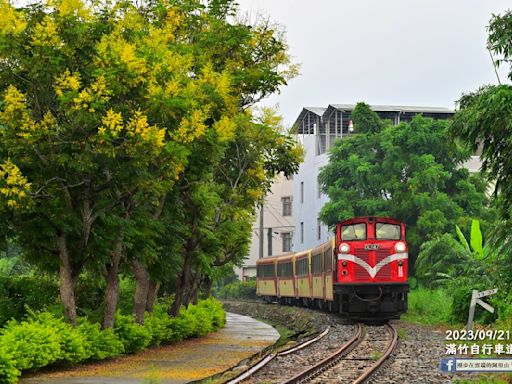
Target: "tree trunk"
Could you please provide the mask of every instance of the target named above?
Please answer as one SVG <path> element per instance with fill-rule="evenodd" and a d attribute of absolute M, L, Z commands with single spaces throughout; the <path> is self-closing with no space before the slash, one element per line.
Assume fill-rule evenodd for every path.
<path fill-rule="evenodd" d="M 144 324 L 144 319 L 148 296 L 149 288 L 149 275 L 144 265 L 138 261 L 133 261 L 133 270 L 136 282 L 135 300 L 134 311 L 135 316 L 137 324 Z"/>
<path fill-rule="evenodd" d="M 193 280 L 191 281 L 191 285 L 187 298 L 186 306 L 187 305 L 191 303 L 195 305 L 198 303 L 199 299 L 199 291 L 200 283 L 202 278 L 201 274 L 202 275 L 200 271 L 197 271 L 194 276 Z"/>
<path fill-rule="evenodd" d="M 119 284 L 119 265 L 123 248 L 123 235 L 114 243 L 114 248 L 111 255 L 111 262 L 107 266 L 105 300 L 104 298 L 105 304 L 102 327 L 104 329 L 113 328 L 115 321 L 115 313 L 117 308 Z"/>
<path fill-rule="evenodd" d="M 61 233 L 59 237 L 60 276 L 60 294 L 64 309 L 65 318 L 74 326 L 76 326 L 76 304 L 74 291 L 74 287 L 71 264 L 67 244 L 67 239 L 65 234 Z"/>
<path fill-rule="evenodd" d="M 191 272 L 191 257 L 189 252 L 185 252 L 184 264 L 181 272 L 176 282 L 176 289 L 175 298 L 173 302 L 168 314 L 175 317 L 179 315 L 180 308 L 184 301 L 189 283 Z"/>
<path fill-rule="evenodd" d="M 209 298 L 211 296 L 211 292 L 213 283 L 213 281 L 209 276 L 205 275 L 203 279 L 203 290 L 205 298 Z"/>
<path fill-rule="evenodd" d="M 158 283 L 150 279 L 149 282 L 149 286 L 146 304 L 146 311 L 150 313 L 153 313 L 155 300 L 156 300 L 160 286 L 160 283 Z"/>

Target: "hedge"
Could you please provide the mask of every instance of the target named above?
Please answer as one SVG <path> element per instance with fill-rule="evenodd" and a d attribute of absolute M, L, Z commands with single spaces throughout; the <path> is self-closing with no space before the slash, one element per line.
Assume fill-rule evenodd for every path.
<path fill-rule="evenodd" d="M 60 318 L 48 312 L 30 313 L 25 321 L 10 320 L 0 332 L 0 383 L 16 384 L 22 371 L 30 369 L 32 370 L 51 365 L 63 364 L 72 365 L 88 361 L 106 359 L 126 353 L 134 353 L 145 349 L 149 346 L 172 343 L 189 338 L 203 336 L 224 326 L 225 322 L 225 313 L 220 303 L 213 299 L 207 299 L 181 310 L 178 318 L 168 317 L 164 304 L 156 304 L 154 314 L 148 314 L 144 325 L 136 324 L 133 317 L 117 313 L 114 330 L 101 330 L 99 324 L 90 322 L 85 318 L 80 318 L 77 327 L 73 327 Z"/>

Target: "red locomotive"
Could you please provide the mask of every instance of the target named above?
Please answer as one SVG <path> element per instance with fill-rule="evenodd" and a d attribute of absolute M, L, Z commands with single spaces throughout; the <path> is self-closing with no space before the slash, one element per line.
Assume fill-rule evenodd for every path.
<path fill-rule="evenodd" d="M 350 318 L 361 320 L 376 321 L 397 318 L 407 310 L 407 296 L 408 288 L 407 277 L 408 263 L 407 244 L 405 240 L 405 224 L 392 218 L 376 217 L 360 217 L 341 222 L 336 227 L 336 237 L 328 242 L 309 250 L 261 259 L 257 263 L 257 294 L 267 300 L 290 304 L 298 304 L 330 309 Z"/>

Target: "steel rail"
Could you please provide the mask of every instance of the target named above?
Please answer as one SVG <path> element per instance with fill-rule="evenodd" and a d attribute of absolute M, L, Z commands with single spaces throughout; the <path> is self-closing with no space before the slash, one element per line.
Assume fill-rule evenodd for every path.
<path fill-rule="evenodd" d="M 297 345 L 284 350 L 278 353 L 270 354 L 249 369 L 238 376 L 230 380 L 225 384 L 237 384 L 250 377 L 255 373 L 264 367 L 277 356 L 285 356 L 289 354 L 293 353 L 306 347 L 311 344 L 316 342 L 323 338 L 331 330 L 329 325 L 323 332 L 314 338 L 305 341 Z"/>
<path fill-rule="evenodd" d="M 360 384 L 364 383 L 380 369 L 383 365 L 390 357 L 395 350 L 398 345 L 398 335 L 396 330 L 391 324 L 386 324 L 391 337 L 391 341 L 388 346 L 386 350 L 380 358 L 370 367 L 361 374 L 356 380 L 351 383 L 353 384 Z"/>
<path fill-rule="evenodd" d="M 318 363 L 301 372 L 290 379 L 284 382 L 283 384 L 291 384 L 296 383 L 307 380 L 310 378 L 312 378 L 331 366 L 348 353 L 348 352 L 362 341 L 363 331 L 361 324 L 357 323 L 357 329 L 355 335 L 332 354 Z"/>

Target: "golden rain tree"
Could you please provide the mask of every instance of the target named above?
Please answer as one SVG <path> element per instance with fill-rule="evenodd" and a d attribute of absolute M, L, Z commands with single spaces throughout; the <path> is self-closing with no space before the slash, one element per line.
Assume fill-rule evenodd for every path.
<path fill-rule="evenodd" d="M 5 0 L 0 0 L 0 140 L 0 198 L 11 211 L 3 210 L 8 227 L 15 233 L 28 258 L 52 271 L 59 270 L 61 298 L 66 318 L 76 324 L 75 286 L 84 270 L 99 272 L 105 277 L 103 328 L 113 327 L 118 296 L 119 274 L 123 266 L 133 270 L 137 281 L 135 311 L 139 322 L 143 322 L 147 299 L 154 295 L 155 281 L 169 279 L 169 272 L 186 285 L 178 297 L 190 293 L 192 280 L 186 266 L 189 260 L 198 271 L 222 262 L 227 249 L 209 248 L 205 240 L 219 225 L 221 215 L 212 203 L 226 208 L 225 220 L 241 220 L 241 227 L 246 228 L 266 184 L 278 171 L 294 169 L 300 157 L 296 147 L 268 124 L 256 124 L 244 109 L 274 92 L 297 72 L 289 61 L 282 35 L 266 22 L 251 26 L 235 20 L 236 4 L 230 0 L 156 0 L 137 6 L 127 2 L 100 4 L 78 0 L 54 0 L 18 8 Z M 218 173 L 229 165 L 236 141 L 252 159 L 243 170 L 248 176 L 237 192 L 242 198 L 232 200 L 235 193 L 224 190 L 234 174 L 222 179 Z M 244 244 L 240 235 L 233 241 L 230 230 L 219 230 L 214 244 Z M 257 137 L 258 127 L 276 140 L 252 146 L 251 140 Z M 270 153 L 282 162 L 264 164 Z"/>

